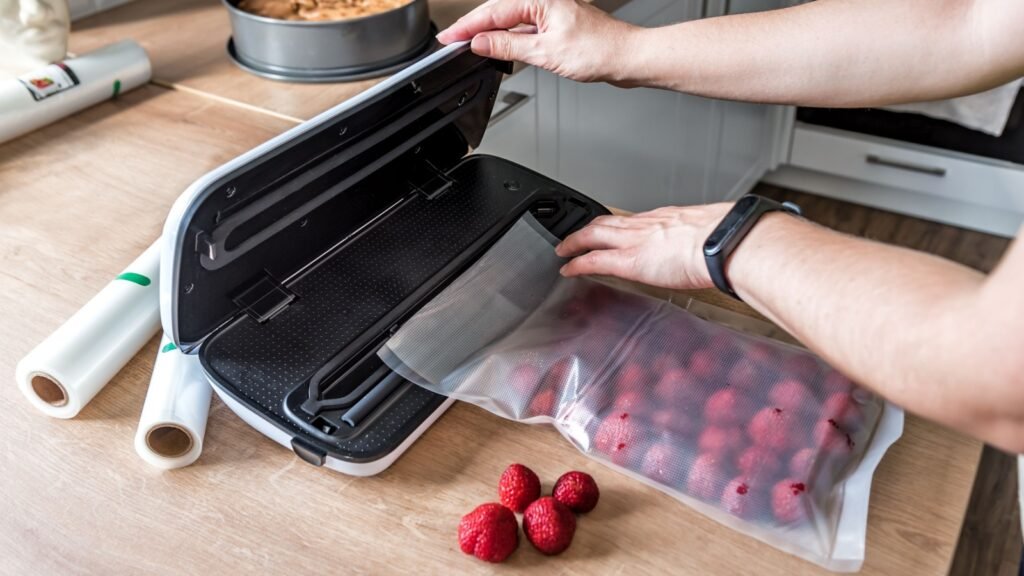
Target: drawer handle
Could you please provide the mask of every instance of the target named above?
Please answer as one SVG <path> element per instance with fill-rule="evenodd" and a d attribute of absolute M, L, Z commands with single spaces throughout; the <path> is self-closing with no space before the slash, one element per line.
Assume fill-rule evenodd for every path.
<path fill-rule="evenodd" d="M 898 160 L 881 157 L 873 154 L 869 154 L 865 156 L 865 161 L 870 164 L 878 165 L 939 177 L 945 177 L 947 170 L 941 167 L 924 165 Z"/>
<path fill-rule="evenodd" d="M 514 111 L 523 106 L 530 100 L 531 96 L 517 92 L 507 92 L 499 95 L 499 101 L 506 106 L 493 113 L 488 123 L 488 127 L 493 126 L 514 112 Z"/>

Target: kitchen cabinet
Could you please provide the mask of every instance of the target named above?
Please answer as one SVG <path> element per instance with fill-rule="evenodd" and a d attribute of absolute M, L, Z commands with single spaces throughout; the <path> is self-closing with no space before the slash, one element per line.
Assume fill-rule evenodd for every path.
<path fill-rule="evenodd" d="M 736 198 L 750 190 L 773 164 L 775 143 L 780 140 L 776 131 L 784 129 L 784 125 L 779 121 L 779 116 L 785 114 L 783 107 L 713 99 L 711 103 L 711 127 L 708 146 L 714 151 L 708 167 L 704 201 L 710 202 Z M 709 0 L 707 16 L 716 16 L 769 10 L 782 7 L 784 3 L 779 0 Z"/>
<path fill-rule="evenodd" d="M 623 89 L 604 84 L 584 84 L 557 78 L 557 179 L 607 204 L 633 211 L 647 210 L 664 205 L 701 202 L 704 196 L 706 172 L 713 157 L 709 144 L 711 101 L 668 91 L 643 88 Z M 617 18 L 647 26 L 656 26 L 699 18 L 703 11 L 703 2 L 681 0 L 673 2 L 632 1 L 614 14 Z"/>
<path fill-rule="evenodd" d="M 775 107 L 720 101 L 656 89 L 623 89 L 604 84 L 585 84 L 561 78 L 529 67 L 504 82 L 492 124 L 479 151 L 507 157 L 557 179 L 609 205 L 633 211 L 649 210 L 659 206 L 702 203 L 734 198 L 749 190 L 774 160 Z M 768 9 L 780 6 L 783 0 L 634 0 L 615 12 L 615 17 L 650 28 L 712 15 Z"/>

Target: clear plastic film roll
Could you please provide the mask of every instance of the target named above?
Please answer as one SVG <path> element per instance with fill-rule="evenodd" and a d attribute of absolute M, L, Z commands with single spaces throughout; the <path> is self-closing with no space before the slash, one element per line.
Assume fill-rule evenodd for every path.
<path fill-rule="evenodd" d="M 46 415 L 59 418 L 73 418 L 99 392 L 158 331 L 160 322 L 159 305 L 159 283 L 160 251 L 158 242 L 151 246 L 77 312 L 18 363 L 15 376 L 19 387 L 31 403 Z"/>
<path fill-rule="evenodd" d="M 163 469 L 180 468 L 194 463 L 201 455 L 212 394 L 212 389 L 205 376 L 197 356 L 184 354 L 164 335 L 158 352 L 135 439 L 135 448 L 140 457 L 150 465 Z"/>
<path fill-rule="evenodd" d="M 871 474 L 886 449 L 902 434 L 902 412 L 859 387 L 806 350 L 707 322 L 667 302 L 614 289 L 594 281 L 559 277 L 562 261 L 553 252 L 554 239 L 528 214 L 473 266 L 410 319 L 380 351 L 383 361 L 404 377 L 432 391 L 480 406 L 499 416 L 521 422 L 552 424 L 583 453 L 663 491 L 723 524 L 835 571 L 857 571 L 863 561 Z"/>
<path fill-rule="evenodd" d="M 131 40 L 123 40 L 88 53 L 54 64 L 16 78 L 0 79 L 0 142 L 10 140 L 147 83 L 151 76 L 151 66 L 147 53 L 139 44 Z"/>

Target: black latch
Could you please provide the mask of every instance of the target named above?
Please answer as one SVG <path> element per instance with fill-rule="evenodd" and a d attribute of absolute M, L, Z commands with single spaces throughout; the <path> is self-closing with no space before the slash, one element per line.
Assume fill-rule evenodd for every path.
<path fill-rule="evenodd" d="M 266 272 L 263 276 L 233 299 L 236 305 L 259 323 L 265 322 L 284 310 L 297 296 Z"/>
<path fill-rule="evenodd" d="M 414 163 L 412 167 L 412 173 L 407 180 L 412 189 L 421 193 L 428 199 L 434 199 L 450 189 L 455 182 L 428 160 L 424 159 Z"/>
<path fill-rule="evenodd" d="M 291 443 L 293 451 L 298 457 L 307 462 L 316 466 L 321 466 L 325 463 L 326 451 L 313 445 L 300 437 L 293 437 Z"/>

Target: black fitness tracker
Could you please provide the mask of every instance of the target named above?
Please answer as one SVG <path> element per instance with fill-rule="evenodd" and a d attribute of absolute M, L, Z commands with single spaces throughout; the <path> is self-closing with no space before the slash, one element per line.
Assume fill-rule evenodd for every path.
<path fill-rule="evenodd" d="M 754 194 L 748 194 L 739 199 L 706 240 L 703 247 L 706 264 L 711 278 L 715 286 L 723 292 L 739 299 L 726 276 L 725 269 L 727 259 L 753 227 L 762 215 L 771 212 L 780 211 L 799 216 L 801 212 L 799 207 L 791 202 L 779 202 Z"/>

